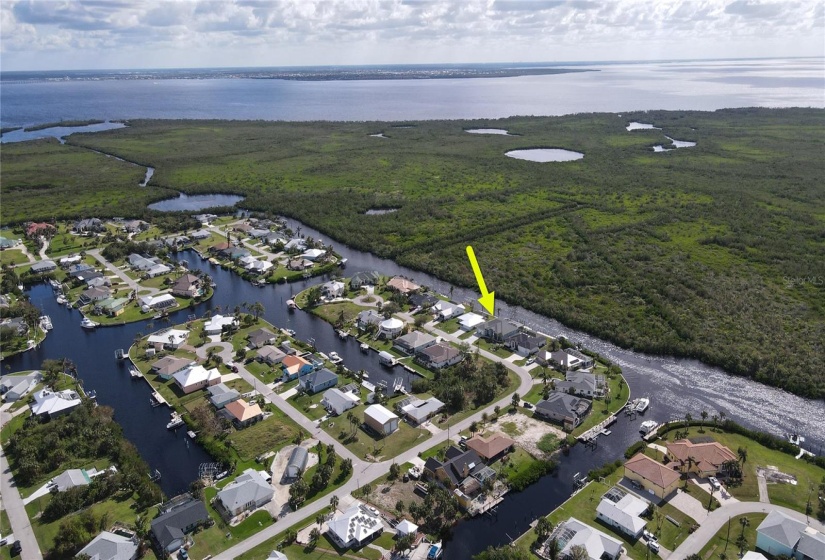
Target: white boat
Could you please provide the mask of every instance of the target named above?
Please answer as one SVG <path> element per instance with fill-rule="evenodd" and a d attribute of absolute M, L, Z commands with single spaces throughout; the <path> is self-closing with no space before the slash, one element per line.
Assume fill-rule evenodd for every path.
<path fill-rule="evenodd" d="M 66 297 L 62 294 L 59 294 L 56 299 L 57 303 L 63 305 L 68 303 L 68 301 Z"/>
<path fill-rule="evenodd" d="M 296 334 L 294 330 L 290 329 L 284 329 L 284 333 L 285 331 L 289 336 L 294 337 Z"/>
<path fill-rule="evenodd" d="M 50 279 L 49 282 L 50 285 L 55 289 L 60 289 L 61 285 L 58 281 L 54 279 Z"/>
<path fill-rule="evenodd" d="M 289 310 L 293 310 L 297 308 L 297 306 L 294 300 L 293 299 L 289 299 L 286 303 L 288 307 Z"/>
<path fill-rule="evenodd" d="M 338 332 L 337 330 L 338 337 L 343 340 L 345 340 L 349 335 L 348 331 L 340 330 Z"/>
<path fill-rule="evenodd" d="M 342 267 L 346 267 L 346 265 L 348 261 L 348 259 L 344 258 L 339 262 L 339 266 Z"/>
<path fill-rule="evenodd" d="M 84 317 L 81 322 L 81 327 L 85 329 L 94 329 L 95 327 L 99 326 L 99 323 L 93 321 L 87 317 Z"/>
<path fill-rule="evenodd" d="M 611 434 L 612 433 L 610 430 L 602 429 L 599 433 L 604 436 L 607 436 Z"/>
<path fill-rule="evenodd" d="M 130 376 L 134 379 L 140 378 L 142 376 L 140 372 L 140 371 L 133 367 L 132 366 L 129 370 Z"/>
<path fill-rule="evenodd" d="M 651 400 L 647 397 L 642 397 L 637 400 L 634 407 L 634 410 L 639 413 L 644 413 L 648 408 Z"/>
<path fill-rule="evenodd" d="M 116 350 L 115 355 L 116 359 L 119 360 L 125 359 L 127 356 L 124 350 L 122 348 Z"/>
<path fill-rule="evenodd" d="M 648 420 L 641 423 L 639 431 L 644 435 L 646 435 L 656 428 L 658 424 L 655 420 Z"/>
<path fill-rule="evenodd" d="M 171 421 L 167 425 L 167 429 L 173 429 L 178 427 L 184 424 L 183 420 L 178 413 L 174 412 L 171 415 Z"/>
<path fill-rule="evenodd" d="M 342 362 L 343 360 L 337 353 L 333 351 L 334 352 L 330 352 L 329 356 L 329 360 L 334 364 L 338 364 Z"/>
<path fill-rule="evenodd" d="M 49 317 L 45 315 L 39 318 L 39 322 L 42 329 L 48 331 L 48 330 L 52 330 L 53 326 L 52 321 L 51 323 L 50 317 Z"/>
<path fill-rule="evenodd" d="M 368 352 L 370 347 L 369 346 L 367 343 L 361 343 L 360 346 L 361 351 L 366 353 L 367 352 Z"/>

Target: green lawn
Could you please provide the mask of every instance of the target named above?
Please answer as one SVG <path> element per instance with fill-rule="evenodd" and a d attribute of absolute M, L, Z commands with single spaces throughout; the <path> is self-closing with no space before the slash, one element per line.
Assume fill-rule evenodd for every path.
<path fill-rule="evenodd" d="M 752 551 L 756 549 L 756 528 L 768 515 L 764 513 L 753 513 L 732 517 L 729 522 L 715 535 L 709 541 L 702 549 L 699 555 L 704 560 L 721 560 L 723 553 L 729 559 L 737 557 L 739 552 L 738 541 L 743 532 L 747 543 L 744 551 Z M 743 527 L 741 519 L 747 519 L 748 525 Z"/>
<path fill-rule="evenodd" d="M 297 424 L 276 407 L 266 407 L 273 410 L 273 416 L 265 420 L 234 432 L 228 436 L 228 440 L 243 461 L 249 461 L 260 455 L 269 451 L 276 451 L 293 441 L 299 430 Z"/>
<path fill-rule="evenodd" d="M 768 484 L 768 492 L 771 503 L 779 504 L 804 513 L 806 507 L 811 485 L 816 489 L 825 475 L 825 470 L 787 454 L 767 448 L 741 435 L 716 432 L 712 431 L 710 427 L 706 427 L 704 433 L 699 432 L 698 426 L 689 429 L 689 437 L 709 436 L 736 453 L 740 446 L 747 449 L 747 459 L 744 466 L 744 477 L 740 486 L 725 486 L 734 497 L 744 501 L 759 501 L 758 484 L 756 474 L 756 467 L 771 465 L 783 472 L 797 477 L 798 485 L 780 484 Z M 670 431 L 668 435 L 671 441 L 674 432 Z M 667 442 L 661 442 L 664 446 Z"/>
<path fill-rule="evenodd" d="M 341 550 L 324 534 L 316 547 L 312 548 L 294 544 L 286 546 L 280 549 L 291 560 L 338 560 L 345 557 L 369 560 L 380 560 L 381 555 L 378 551 L 367 546 L 356 550 Z M 283 540 L 285 534 L 281 534 L 257 546 L 240 556 L 238 560 L 265 560 L 271 551 L 277 549 Z"/>
<path fill-rule="evenodd" d="M 14 265 L 29 262 L 28 259 L 19 248 L 11 248 L 0 251 L 0 265 Z"/>
<path fill-rule="evenodd" d="M 399 429 L 390 435 L 378 438 L 373 436 L 360 427 L 354 433 L 345 417 L 339 417 L 332 420 L 332 427 L 328 421 L 323 424 L 323 429 L 341 442 L 358 457 L 374 456 L 384 460 L 395 456 L 427 440 L 431 435 L 429 431 L 418 428 L 414 428 L 403 422 L 399 422 Z M 355 414 L 363 421 L 363 413 L 359 411 Z"/>

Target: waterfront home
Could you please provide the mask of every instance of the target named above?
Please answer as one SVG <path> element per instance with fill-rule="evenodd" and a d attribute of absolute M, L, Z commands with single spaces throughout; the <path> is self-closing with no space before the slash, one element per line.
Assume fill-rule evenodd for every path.
<path fill-rule="evenodd" d="M 394 317 L 391 317 L 383 321 L 379 324 L 379 335 L 388 339 L 392 339 L 399 335 L 403 330 L 405 326 L 405 323 L 399 319 Z"/>
<path fill-rule="evenodd" d="M 479 492 L 484 481 L 489 480 L 495 477 L 495 472 L 486 465 L 474 450 L 462 450 L 454 446 L 447 448 L 444 461 L 440 460 L 436 457 L 430 457 L 425 461 L 424 472 L 426 478 L 437 480 L 449 490 L 458 490 L 467 498 L 464 508 L 469 504 L 469 497 Z"/>
<path fill-rule="evenodd" d="M 590 410 L 592 404 L 590 400 L 555 391 L 551 391 L 547 399 L 540 400 L 536 405 L 535 410 L 535 414 L 544 418 L 558 422 L 562 424 L 566 430 L 571 430 L 578 426 L 587 415 Z"/>
<path fill-rule="evenodd" d="M 51 272 L 57 269 L 57 265 L 53 261 L 49 260 L 44 260 L 35 263 L 31 265 L 30 269 L 32 274 L 38 274 Z"/>
<path fill-rule="evenodd" d="M 240 394 L 235 390 L 230 388 L 222 382 L 207 388 L 210 395 L 209 399 L 215 408 L 219 410 L 224 408 L 228 404 L 240 399 Z"/>
<path fill-rule="evenodd" d="M 290 239 L 285 245 L 284 248 L 285 251 L 301 251 L 305 250 L 306 246 L 306 240 L 299 238 Z"/>
<path fill-rule="evenodd" d="M 523 332 L 520 332 L 513 336 L 507 339 L 505 343 L 506 347 L 518 354 L 525 357 L 535 354 L 545 345 L 546 341 L 544 337 Z"/>
<path fill-rule="evenodd" d="M 149 295 L 140 297 L 139 302 L 141 309 L 145 314 L 152 310 L 161 310 L 170 308 L 178 305 L 177 302 L 172 294 L 167 293 L 154 296 Z"/>
<path fill-rule="evenodd" d="M 376 271 L 362 271 L 364 272 L 359 272 L 353 275 L 350 280 L 350 288 L 354 290 L 358 290 L 366 286 L 376 286 L 380 283 L 381 275 Z"/>
<path fill-rule="evenodd" d="M 296 355 L 287 355 L 282 359 L 281 363 L 283 374 L 283 378 L 284 382 L 296 379 L 302 376 L 312 373 L 314 369 L 313 365 L 305 359 Z"/>
<path fill-rule="evenodd" d="M 223 256 L 224 251 L 226 251 L 232 247 L 231 243 L 227 242 L 219 242 L 209 247 L 207 251 L 211 254 Z"/>
<path fill-rule="evenodd" d="M 284 244 L 288 241 L 282 234 L 275 232 L 268 232 L 265 236 L 261 238 L 265 243 L 269 245 Z"/>
<path fill-rule="evenodd" d="M 519 333 L 520 327 L 511 321 L 498 318 L 494 318 L 476 327 L 476 331 L 479 336 L 492 342 L 503 343 Z"/>
<path fill-rule="evenodd" d="M 172 236 L 165 239 L 164 242 L 167 247 L 173 250 L 183 247 L 192 243 L 192 241 L 189 237 L 185 236 Z"/>
<path fill-rule="evenodd" d="M 224 408 L 229 418 L 238 429 L 245 427 L 258 421 L 263 418 L 263 412 L 258 404 L 251 404 L 243 399 L 239 399 L 225 405 Z"/>
<path fill-rule="evenodd" d="M 465 314 L 465 309 L 463 305 L 447 301 L 438 301 L 432 306 L 432 310 L 436 315 L 437 319 L 442 320 L 447 320 L 453 317 L 457 317 Z"/>
<path fill-rule="evenodd" d="M 394 343 L 394 348 L 406 354 L 411 355 L 437 343 L 438 339 L 428 333 L 417 331 L 412 331 L 397 338 Z"/>
<path fill-rule="evenodd" d="M 254 229 L 254 227 L 250 224 L 246 223 L 242 223 L 240 224 L 236 224 L 232 226 L 233 231 L 239 231 L 237 232 L 247 233 Z"/>
<path fill-rule="evenodd" d="M 638 498 L 617 488 L 613 488 L 603 496 L 597 508 L 597 519 L 610 526 L 632 539 L 638 539 L 644 530 L 647 522 L 641 516 L 649 509 L 649 503 Z"/>
<path fill-rule="evenodd" d="M 482 316 L 472 312 L 468 312 L 458 317 L 459 327 L 461 330 L 469 332 L 476 328 L 485 322 L 485 320 Z"/>
<path fill-rule="evenodd" d="M 271 501 L 274 495 L 274 490 L 263 474 L 259 471 L 249 468 L 217 493 L 214 504 L 216 509 L 227 521 L 246 512 L 249 512 L 261 507 Z"/>
<path fill-rule="evenodd" d="M 186 534 L 190 533 L 200 526 L 211 525 L 212 521 L 203 502 L 197 499 L 190 498 L 182 503 L 173 499 L 173 506 L 168 509 L 162 509 L 161 515 L 152 520 L 150 533 L 154 544 L 162 557 L 177 551 L 185 544 Z"/>
<path fill-rule="evenodd" d="M 201 389 L 217 384 L 221 382 L 221 375 L 216 367 L 208 370 L 201 365 L 193 365 L 185 369 L 174 374 L 173 377 L 174 381 L 184 394 L 188 394 Z"/>
<path fill-rule="evenodd" d="M 428 420 L 444 408 L 445 404 L 433 396 L 425 400 L 420 399 L 414 396 L 409 396 L 400 401 L 397 405 L 398 409 L 405 418 L 413 425 L 419 425 Z"/>
<path fill-rule="evenodd" d="M 121 223 L 121 226 L 124 231 L 128 233 L 137 233 L 149 229 L 149 224 L 142 220 L 135 219 L 131 220 L 126 220 Z"/>
<path fill-rule="evenodd" d="M 601 531 L 583 523 L 574 517 L 571 517 L 558 525 L 549 538 L 548 542 L 554 539 L 561 548 L 558 558 L 567 558 L 570 554 L 573 547 L 584 547 L 590 560 L 618 560 L 622 553 L 622 542 L 608 535 Z"/>
<path fill-rule="evenodd" d="M 238 261 L 243 258 L 251 255 L 250 251 L 242 247 L 230 247 L 221 253 L 224 257 L 234 261 Z"/>
<path fill-rule="evenodd" d="M 94 270 L 94 267 L 88 264 L 80 262 L 82 263 L 74 264 L 70 265 L 67 270 L 67 274 L 72 278 L 76 278 L 84 272 Z"/>
<path fill-rule="evenodd" d="M 345 288 L 345 283 L 338 281 L 329 281 L 331 282 L 324 283 L 321 287 L 321 291 L 324 296 L 328 298 L 335 298 L 340 297 L 344 294 Z"/>
<path fill-rule="evenodd" d="M 419 526 L 406 519 L 403 519 L 396 527 L 396 534 L 401 536 L 412 535 L 416 535 Z"/>
<path fill-rule="evenodd" d="M 346 411 L 360 404 L 360 396 L 356 393 L 343 390 L 346 388 L 331 388 L 324 393 L 321 404 L 326 409 L 328 413 L 337 416 L 342 414 Z"/>
<path fill-rule="evenodd" d="M 299 256 L 303 258 L 310 261 L 315 262 L 319 261 L 324 256 L 326 252 L 321 249 L 309 249 Z"/>
<path fill-rule="evenodd" d="M 72 229 L 77 233 L 96 233 L 105 231 L 105 225 L 99 218 L 90 218 L 76 221 L 74 224 Z"/>
<path fill-rule="evenodd" d="M 138 557 L 138 545 L 135 538 L 113 533 L 108 531 L 103 531 L 78 552 L 78 557 L 85 557 L 94 560 L 136 560 Z"/>
<path fill-rule="evenodd" d="M 128 298 L 118 298 L 110 297 L 96 303 L 94 307 L 95 313 L 104 314 L 110 317 L 115 317 L 121 315 L 130 301 Z"/>
<path fill-rule="evenodd" d="M 239 321 L 233 316 L 225 316 L 217 314 L 204 322 L 204 333 L 207 335 L 218 335 L 222 333 L 224 329 L 239 325 Z"/>
<path fill-rule="evenodd" d="M 580 367 L 584 369 L 589 369 L 593 367 L 595 363 L 595 359 L 573 348 L 568 348 L 566 351 L 568 354 L 580 360 Z"/>
<path fill-rule="evenodd" d="M 561 392 L 591 398 L 604 396 L 606 384 L 603 376 L 584 371 L 568 371 L 565 376 L 565 380 L 561 381 L 554 381 L 555 390 Z"/>
<path fill-rule="evenodd" d="M 218 218 L 218 216 L 210 213 L 206 213 L 202 214 L 194 215 L 193 218 L 203 224 L 209 225 Z"/>
<path fill-rule="evenodd" d="M 79 276 L 78 275 L 78 279 L 84 282 L 88 288 L 94 287 L 111 287 L 111 281 L 100 273 L 98 272 L 93 272 L 87 276 L 85 273 Z"/>
<path fill-rule="evenodd" d="M 0 391 L 3 395 L 5 402 L 11 403 L 20 400 L 23 396 L 36 387 L 37 384 L 41 382 L 43 377 L 41 371 L 35 371 L 25 375 L 7 375 L 0 378 Z"/>
<path fill-rule="evenodd" d="M 158 375 L 163 380 L 169 380 L 177 373 L 189 368 L 193 364 L 190 360 L 173 356 L 166 356 L 152 363 L 150 371 Z"/>
<path fill-rule="evenodd" d="M 265 345 L 259 349 L 256 358 L 257 361 L 271 365 L 279 364 L 286 357 L 286 353 L 271 345 Z"/>
<path fill-rule="evenodd" d="M 244 268 L 249 271 L 256 274 L 263 274 L 267 272 L 274 267 L 273 263 L 268 261 L 264 260 L 253 259 L 253 261 L 246 264 Z"/>
<path fill-rule="evenodd" d="M 291 452 L 284 475 L 286 479 L 294 480 L 302 476 L 306 469 L 309 457 L 307 449 L 299 445 L 298 444 Z"/>
<path fill-rule="evenodd" d="M 32 222 L 27 225 L 25 230 L 27 238 L 33 239 L 43 235 L 47 235 L 56 233 L 56 227 L 52 224 L 41 222 Z"/>
<path fill-rule="evenodd" d="M 475 451 L 482 459 L 488 463 L 494 461 L 513 450 L 516 443 L 513 439 L 500 433 L 494 433 L 485 438 L 479 434 L 475 434 L 465 442 L 467 449 Z"/>
<path fill-rule="evenodd" d="M 406 295 L 417 291 L 421 289 L 421 286 L 401 276 L 395 276 L 387 282 L 386 287 L 391 290 Z"/>
<path fill-rule="evenodd" d="M 363 311 L 359 313 L 356 320 L 357 324 L 360 329 L 365 329 L 372 325 L 378 325 L 384 320 L 383 316 L 379 314 L 376 310 L 372 309 L 368 309 Z"/>
<path fill-rule="evenodd" d="M 441 342 L 427 347 L 416 354 L 415 358 L 417 362 L 430 369 L 441 369 L 459 363 L 463 358 L 461 352 L 456 348 L 445 342 Z"/>
<path fill-rule="evenodd" d="M 419 293 L 414 293 L 409 296 L 409 300 L 412 306 L 424 310 L 429 309 L 439 301 L 439 298 L 435 295 L 431 293 L 425 293 L 417 292 Z"/>
<path fill-rule="evenodd" d="M 68 389 L 56 392 L 49 388 L 45 388 L 34 393 L 34 402 L 30 406 L 32 415 L 50 418 L 54 418 L 68 413 L 81 404 L 81 399 L 79 395 L 76 391 Z"/>
<path fill-rule="evenodd" d="M 262 229 L 254 228 L 249 230 L 248 234 L 250 238 L 256 239 L 260 239 L 265 237 L 271 233 L 268 229 Z"/>
<path fill-rule="evenodd" d="M 202 281 L 198 276 L 187 273 L 178 278 L 172 286 L 171 291 L 172 295 L 183 297 L 196 297 L 202 295 Z"/>
<path fill-rule="evenodd" d="M 365 409 L 364 414 L 364 420 L 365 424 L 377 433 L 383 436 L 391 434 L 399 428 L 399 417 L 385 407 L 379 404 L 373 404 Z"/>
<path fill-rule="evenodd" d="M 157 350 L 168 349 L 175 350 L 185 343 L 191 331 L 179 329 L 167 328 L 156 332 L 150 335 L 147 340 L 149 344 L 153 346 Z"/>
<path fill-rule="evenodd" d="M 395 357 L 390 353 L 386 351 L 380 351 L 378 355 L 378 359 L 380 364 L 387 366 L 394 366 L 396 362 Z"/>
<path fill-rule="evenodd" d="M 309 394 L 315 394 L 326 389 L 333 387 L 338 384 L 338 376 L 330 370 L 324 368 L 302 377 L 299 382 L 299 387 Z"/>
<path fill-rule="evenodd" d="M 694 473 L 701 477 L 714 476 L 726 469 L 726 463 L 738 462 L 738 456 L 728 448 L 715 441 L 696 443 L 686 439 L 682 439 L 667 444 L 667 455 L 669 460 L 678 462 L 683 471 Z"/>
<path fill-rule="evenodd" d="M 146 276 L 153 278 L 160 275 L 165 274 L 171 271 L 170 267 L 163 263 L 161 259 L 157 257 L 146 257 L 132 252 L 127 258 L 129 265 L 134 269 L 141 272 Z"/>
<path fill-rule="evenodd" d="M 356 500 L 347 510 L 327 523 L 328 533 L 339 547 L 344 549 L 361 547 L 379 536 L 383 531 L 383 524 L 381 519 L 374 509 L 364 506 Z"/>
<path fill-rule="evenodd" d="M 662 499 L 676 491 L 681 477 L 679 473 L 647 456 L 639 452 L 625 463 L 624 472 L 625 477 L 639 485 L 641 489 Z"/>
<path fill-rule="evenodd" d="M 14 331 L 19 335 L 22 335 L 28 332 L 29 328 L 25 321 L 24 317 L 12 317 L 14 318 L 0 320 L 0 327 L 10 329 Z"/>
<path fill-rule="evenodd" d="M 275 334 L 269 330 L 264 328 L 260 328 L 250 332 L 247 336 L 248 343 L 250 348 L 256 349 L 266 345 L 274 344 L 277 338 Z"/>
<path fill-rule="evenodd" d="M 825 560 L 825 534 L 815 530 L 802 521 L 791 517 L 780 511 L 772 510 L 757 528 L 756 548 L 766 553 L 772 557 L 784 556 L 798 560 Z"/>

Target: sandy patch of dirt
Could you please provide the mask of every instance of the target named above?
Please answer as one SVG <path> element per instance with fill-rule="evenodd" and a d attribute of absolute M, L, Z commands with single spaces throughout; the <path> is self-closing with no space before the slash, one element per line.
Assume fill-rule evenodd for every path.
<path fill-rule="evenodd" d="M 405 483 L 400 479 L 390 483 L 384 483 L 377 485 L 369 495 L 368 500 L 380 509 L 387 512 L 394 512 L 396 504 L 400 500 L 404 501 L 405 507 L 414 502 L 420 503 L 424 500 L 414 492 L 414 488 L 417 481 L 411 479 Z"/>
<path fill-rule="evenodd" d="M 291 510 L 287 503 L 289 499 L 289 488 L 295 480 L 284 480 L 284 473 L 292 450 L 297 446 L 293 445 L 288 445 L 281 449 L 275 456 L 272 462 L 270 470 L 272 477 L 271 483 L 274 490 L 273 500 L 268 504 L 267 508 L 273 515 L 277 516 L 287 513 Z M 310 439 L 302 442 L 301 446 L 305 448 L 309 451 L 308 457 L 307 470 L 318 463 L 318 455 L 311 451 L 318 442 L 314 439 Z"/>
<path fill-rule="evenodd" d="M 514 414 L 508 414 L 501 416 L 497 422 L 490 425 L 485 429 L 485 437 L 490 432 L 500 431 L 512 437 L 522 448 L 535 457 L 541 457 L 545 454 L 537 448 L 537 444 L 545 434 L 551 433 L 556 436 L 559 440 L 563 440 L 567 435 L 562 429 L 543 421 L 537 420 L 518 412 Z"/>

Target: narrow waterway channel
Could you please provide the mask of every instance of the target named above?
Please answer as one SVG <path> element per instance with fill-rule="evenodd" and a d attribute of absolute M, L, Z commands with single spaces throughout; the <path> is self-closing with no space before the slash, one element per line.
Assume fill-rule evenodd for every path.
<path fill-rule="evenodd" d="M 807 447 L 820 454 L 825 441 L 825 403 L 805 399 L 731 375 L 693 360 L 649 356 L 624 349 L 565 327 L 555 321 L 501 302 L 498 315 L 513 319 L 553 336 L 562 335 L 606 356 L 621 366 L 634 396 L 649 395 L 653 402 L 645 417 L 661 421 L 683 417 L 687 411 L 698 417 L 701 411 L 724 411 L 729 418 L 749 427 L 781 435 L 789 431 L 807 436 Z M 33 302 L 50 315 L 55 328 L 39 348 L 3 361 L 3 373 L 38 368 L 45 358 L 69 357 L 76 363 L 86 388 L 97 390 L 99 403 L 114 407 L 117 420 L 151 468 L 162 471 L 161 486 L 169 496 L 184 490 L 197 475 L 198 465 L 211 459 L 201 448 L 187 441 L 183 431 L 172 432 L 166 429 L 170 411 L 165 407 L 151 408 L 148 403 L 150 390 L 145 382 L 132 381 L 127 372 L 114 358 L 115 349 L 129 347 L 137 333 L 147 334 L 147 321 L 88 332 L 80 329 L 80 313 L 58 305 L 48 285 L 37 285 L 28 292 Z M 638 420 L 621 416 L 608 437 L 600 437 L 595 448 L 576 445 L 568 456 L 563 458 L 558 472 L 543 479 L 523 492 L 510 494 L 493 514 L 460 523 L 445 550 L 451 560 L 466 560 L 489 545 L 505 543 L 527 529 L 533 519 L 554 509 L 571 494 L 573 476 L 621 457 L 625 448 L 638 439 Z M 274 325 L 294 330 L 298 339 L 313 342 L 323 352 L 337 351 L 349 369 L 369 371 L 370 381 L 391 381 L 399 375 L 408 387 L 411 375 L 401 368 L 388 369 L 378 363 L 375 353 L 363 354 L 354 340 L 340 340 L 331 325 L 304 311 L 288 312 L 285 303 L 292 295 L 326 278 L 259 288 L 232 273 L 210 264 L 192 251 L 185 251 L 177 257 L 210 274 L 218 285 L 212 299 L 193 308 L 171 314 L 171 324 L 182 323 L 192 312 L 200 317 L 219 306 L 223 312 L 247 302 L 261 301 L 265 308 L 264 317 Z M 444 294 L 451 292 L 448 284 L 385 259 L 332 242 L 336 251 L 349 261 L 343 275 L 374 269 L 386 275 L 405 275 Z M 301 234 L 328 241 L 328 237 L 303 224 L 288 219 L 291 228 L 301 227 Z M 458 301 L 475 302 L 476 293 L 454 286 L 453 297 Z"/>

